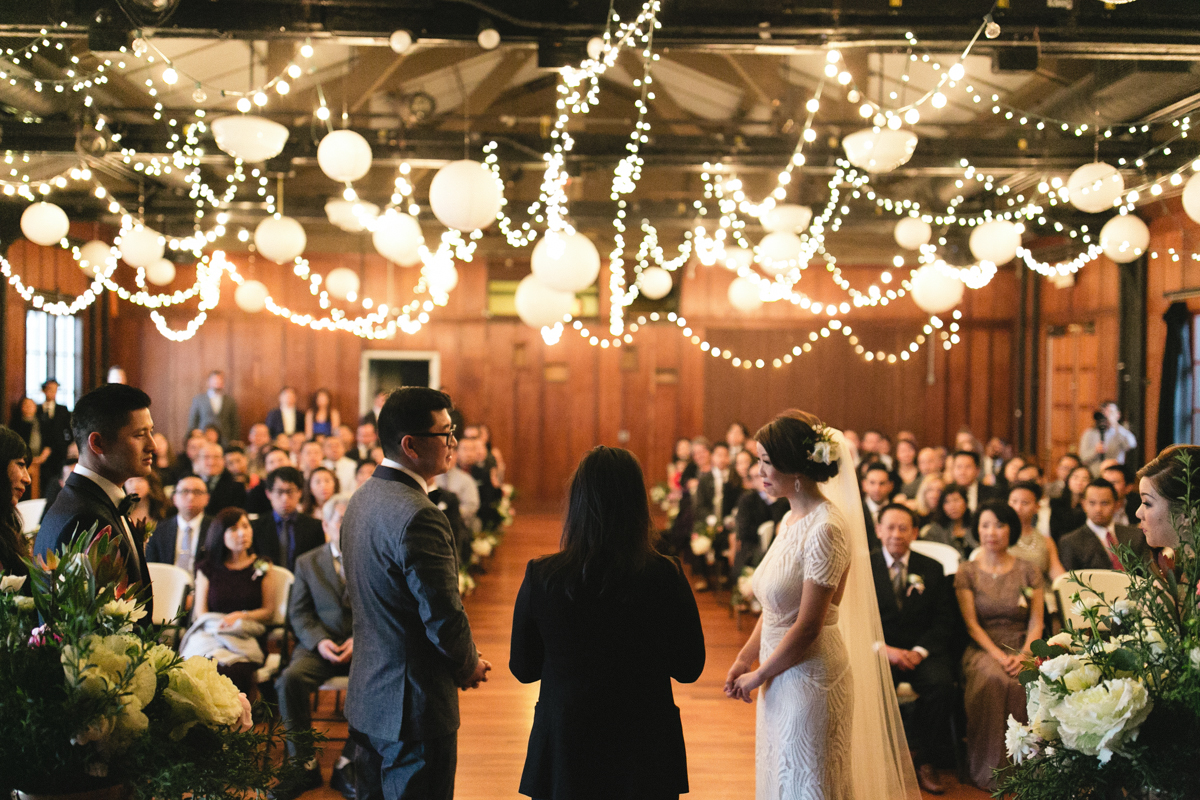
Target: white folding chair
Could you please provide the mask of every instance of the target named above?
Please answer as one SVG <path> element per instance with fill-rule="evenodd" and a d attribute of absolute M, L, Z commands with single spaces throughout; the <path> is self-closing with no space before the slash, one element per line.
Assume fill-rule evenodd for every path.
<path fill-rule="evenodd" d="M 1064 627 L 1068 624 L 1076 628 L 1082 628 L 1088 624 L 1085 618 L 1074 610 L 1072 596 L 1078 592 L 1081 600 L 1086 603 L 1089 598 L 1095 598 L 1099 592 L 1103 596 L 1106 603 L 1111 604 L 1128 596 L 1130 580 L 1126 573 L 1114 570 L 1102 569 L 1087 569 L 1065 573 L 1054 580 L 1052 587 L 1057 597 L 1059 609 Z"/>
<path fill-rule="evenodd" d="M 943 566 L 944 574 L 948 576 L 956 574 L 961 558 L 959 552 L 953 547 L 944 543 L 922 540 L 915 540 L 910 547 L 912 551 L 933 559 L 937 561 Z"/>
<path fill-rule="evenodd" d="M 46 498 L 39 498 L 37 499 L 25 500 L 17 503 L 17 510 L 20 514 L 23 522 L 22 532 L 28 534 L 38 530 L 47 502 Z"/>
<path fill-rule="evenodd" d="M 283 654 L 286 650 L 288 608 L 290 601 L 290 593 L 295 580 L 294 573 L 280 566 L 272 565 L 271 570 L 280 576 L 279 596 L 277 601 L 276 612 L 269 625 L 268 641 L 276 641 L 279 645 L 279 651 L 266 654 L 265 664 L 256 671 L 255 678 L 256 683 L 261 684 L 272 680 L 281 670 L 283 662 Z"/>
<path fill-rule="evenodd" d="M 193 578 L 186 570 L 171 564 L 149 562 L 147 565 L 152 583 L 152 601 L 151 622 L 156 625 L 166 625 L 175 623 L 184 607 L 186 598 L 193 585 Z"/>

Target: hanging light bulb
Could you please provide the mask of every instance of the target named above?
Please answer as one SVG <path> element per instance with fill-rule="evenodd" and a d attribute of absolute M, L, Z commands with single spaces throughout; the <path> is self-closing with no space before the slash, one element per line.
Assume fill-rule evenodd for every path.
<path fill-rule="evenodd" d="M 313 57 L 313 48 L 310 41 L 306 40 L 303 46 L 301 47 L 300 52 L 303 57 L 307 59 Z"/>
<path fill-rule="evenodd" d="M 164 83 L 171 85 L 175 85 L 178 80 L 178 74 L 174 68 L 169 65 L 162 73 L 161 77 Z"/>
<path fill-rule="evenodd" d="M 322 105 L 318 107 L 314 115 L 320 120 L 325 121 L 330 118 L 330 112 L 327 106 Z"/>
<path fill-rule="evenodd" d="M 948 73 L 951 80 L 957 81 L 962 80 L 965 75 L 965 67 L 960 61 L 951 66 Z"/>
<path fill-rule="evenodd" d="M 287 68 L 287 73 L 291 78 L 295 79 L 299 78 L 302 73 L 302 71 L 299 65 L 293 63 Z"/>
<path fill-rule="evenodd" d="M 248 97 L 240 97 L 236 106 L 239 111 L 243 113 L 248 113 L 251 109 L 251 103 Z"/>
<path fill-rule="evenodd" d="M 477 41 L 480 47 L 485 50 L 492 50 L 499 46 L 501 39 L 501 35 L 490 21 L 484 19 L 480 24 L 477 36 Z"/>
<path fill-rule="evenodd" d="M 930 99 L 931 105 L 935 108 L 944 108 L 947 104 L 947 98 L 942 92 L 935 92 Z"/>
<path fill-rule="evenodd" d="M 864 103 L 859 109 L 860 116 L 867 118 L 871 117 L 874 111 L 873 107 L 868 103 Z"/>
<path fill-rule="evenodd" d="M 197 103 L 202 103 L 206 101 L 208 97 L 207 94 L 201 85 L 198 82 L 192 94 L 193 101 Z"/>
<path fill-rule="evenodd" d="M 290 89 L 290 85 L 287 81 L 283 80 L 279 80 L 275 85 L 275 89 L 280 96 L 285 95 L 289 93 Z"/>
<path fill-rule="evenodd" d="M 988 14 L 985 18 L 986 23 L 984 31 L 986 38 L 991 39 L 997 38 L 1001 32 L 1001 28 L 999 24 L 994 21 L 991 14 Z"/>
<path fill-rule="evenodd" d="M 253 99 L 255 104 L 261 107 L 266 105 L 268 101 L 267 95 L 263 92 L 259 91 L 260 92 L 256 92 Z"/>
<path fill-rule="evenodd" d="M 920 119 L 920 112 L 915 108 L 910 108 L 905 114 L 904 119 L 907 124 L 912 125 L 917 124 Z"/>

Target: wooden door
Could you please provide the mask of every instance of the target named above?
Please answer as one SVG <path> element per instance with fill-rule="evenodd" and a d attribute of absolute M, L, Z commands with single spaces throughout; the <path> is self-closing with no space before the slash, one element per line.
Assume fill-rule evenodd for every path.
<path fill-rule="evenodd" d="M 1046 424 L 1041 455 L 1047 474 L 1053 475 L 1054 466 L 1062 455 L 1077 450 L 1079 440 L 1084 430 L 1093 425 L 1093 414 L 1099 404 L 1097 374 L 1098 338 L 1092 325 L 1073 324 L 1065 327 L 1049 328 L 1046 338 L 1046 378 L 1044 404 L 1046 411 Z"/>

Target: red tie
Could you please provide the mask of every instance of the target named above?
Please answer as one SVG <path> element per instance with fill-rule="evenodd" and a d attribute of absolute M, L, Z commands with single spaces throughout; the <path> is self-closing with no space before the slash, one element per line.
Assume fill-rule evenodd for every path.
<path fill-rule="evenodd" d="M 1110 530 L 1106 535 L 1108 545 L 1107 549 L 1113 569 L 1119 571 L 1124 571 L 1117 553 L 1118 542 Z"/>

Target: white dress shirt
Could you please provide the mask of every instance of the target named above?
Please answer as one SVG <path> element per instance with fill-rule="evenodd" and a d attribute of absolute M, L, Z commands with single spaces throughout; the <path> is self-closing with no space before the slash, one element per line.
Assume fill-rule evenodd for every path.
<path fill-rule="evenodd" d="M 1086 522 L 1087 526 L 1097 537 L 1106 551 L 1110 549 L 1109 544 L 1109 536 L 1111 535 L 1115 541 L 1115 523 L 1110 523 L 1107 528 L 1102 527 L 1094 523 L 1089 518 Z"/>
<path fill-rule="evenodd" d="M 113 483 L 104 477 L 81 464 L 77 463 L 73 468 L 73 472 L 91 481 L 101 488 L 117 508 L 127 495 L 123 488 Z M 125 517 L 119 517 L 121 524 L 122 532 L 125 537 L 134 562 L 140 566 L 140 560 L 135 542 Z"/>
<path fill-rule="evenodd" d="M 217 392 L 210 390 L 207 394 L 214 415 L 219 415 L 223 405 L 223 393 Z"/>
<path fill-rule="evenodd" d="M 429 490 L 428 485 L 424 478 L 401 464 L 391 459 L 385 458 L 380 465 L 404 472 L 413 478 L 424 493 L 428 494 Z"/>
<path fill-rule="evenodd" d="M 283 432 L 289 436 L 295 433 L 297 429 L 297 409 L 294 407 L 282 407 L 281 405 L 280 410 L 283 428 Z"/>

